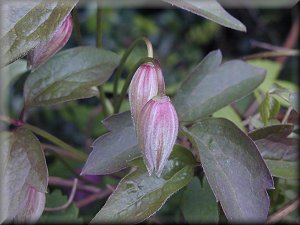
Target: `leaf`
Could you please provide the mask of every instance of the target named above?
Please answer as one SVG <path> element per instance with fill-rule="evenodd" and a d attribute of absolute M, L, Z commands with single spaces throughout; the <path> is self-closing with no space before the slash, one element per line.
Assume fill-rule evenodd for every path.
<path fill-rule="evenodd" d="M 90 154 L 81 173 L 81 174 L 92 175 L 101 175 L 113 173 L 118 171 L 128 166 L 126 162 L 127 161 L 141 155 L 141 153 L 138 147 L 138 143 L 130 112 L 131 111 L 127 111 L 122 113 L 111 116 L 107 118 L 102 122 L 105 126 L 110 132 L 103 135 L 96 139 L 92 145 L 93 150 Z"/>
<path fill-rule="evenodd" d="M 44 212 L 40 219 L 37 223 L 48 223 L 46 224 L 53 223 L 53 224 L 60 223 L 83 223 L 82 218 L 79 218 L 79 210 L 73 202 L 69 207 L 63 210 L 52 212 Z M 56 189 L 49 194 L 46 194 L 46 207 L 49 208 L 57 207 L 62 205 L 66 203 L 68 199 L 67 196 L 63 195 L 61 191 L 57 189 Z"/>
<path fill-rule="evenodd" d="M 8 109 L 9 93 L 14 82 L 23 74 L 27 71 L 27 65 L 26 60 L 18 60 L 15 62 L 5 67 L 0 69 L 0 115 L 7 115 L 8 113 L 6 109 Z"/>
<path fill-rule="evenodd" d="M 299 90 L 298 92 L 298 87 L 294 84 L 290 82 L 284 81 L 277 81 L 272 87 L 270 91 L 271 95 L 272 93 L 275 99 L 279 101 L 279 103 L 286 107 L 292 106 L 297 112 L 299 111 L 298 100 Z"/>
<path fill-rule="evenodd" d="M 177 93 L 174 100 L 174 105 L 178 114 L 180 122 L 192 122 L 201 118 L 206 117 L 229 104 L 251 93 L 264 79 L 264 70 L 250 65 L 241 61 L 237 60 L 230 61 L 220 65 L 222 59 L 221 52 L 218 50 L 210 53 L 205 57 L 201 63 L 197 65 L 195 69 L 190 74 Z"/>
<path fill-rule="evenodd" d="M 262 120 L 265 125 L 269 122 L 268 121 L 275 117 L 279 112 L 280 110 L 280 105 L 279 101 L 274 98 L 267 92 L 264 99 L 260 105 L 259 108 L 260 113 L 261 117 Z"/>
<path fill-rule="evenodd" d="M 299 93 L 290 93 L 289 96 L 289 102 L 291 106 L 292 106 L 295 111 L 299 113 L 299 97 L 298 99 Z"/>
<path fill-rule="evenodd" d="M 217 199 L 220 203 L 226 216 L 230 223 L 239 222 L 265 222 L 267 218 L 270 202 L 267 194 L 266 189 L 274 188 L 272 177 L 265 163 L 252 140 L 245 134 L 236 127 L 233 123 L 228 120 L 219 118 L 211 118 L 199 122 L 195 124 L 189 129 L 183 128 L 199 152 L 201 161 L 205 174 L 212 189 Z"/>
<path fill-rule="evenodd" d="M 219 219 L 218 206 L 216 199 L 208 183 L 206 178 L 203 179 L 202 185 L 200 185 L 200 180 L 196 177 L 194 177 L 190 184 L 189 184 L 184 192 L 181 204 L 180 206 L 185 219 L 189 224 L 197 224 L 201 223 L 217 224 Z"/>
<path fill-rule="evenodd" d="M 299 179 L 299 162 L 283 161 L 276 160 L 272 160 L 266 159 L 265 161 L 273 176 L 276 177 L 287 179 Z"/>
<path fill-rule="evenodd" d="M 248 60 L 247 62 L 252 65 L 257 67 L 264 68 L 266 71 L 266 76 L 263 82 L 259 85 L 258 89 L 262 91 L 264 93 L 268 92 L 269 90 L 272 86 L 276 79 L 277 79 L 282 68 L 282 64 L 278 63 L 278 62 L 266 59 L 256 59 L 254 60 Z"/>
<path fill-rule="evenodd" d="M 162 0 L 183 9 L 193 13 L 197 15 L 203 16 L 205 18 L 211 20 L 224 26 L 227 27 L 237 30 L 246 32 L 246 27 L 238 20 L 233 17 L 223 9 L 223 7 L 215 0 L 204 1 L 186 0 Z"/>
<path fill-rule="evenodd" d="M 245 131 L 245 128 L 240 117 L 237 112 L 236 112 L 232 106 L 229 105 L 221 109 L 214 113 L 213 112 L 213 117 L 222 118 L 223 118 L 227 119 L 231 121 L 242 130 Z"/>
<path fill-rule="evenodd" d="M 18 128 L 13 132 L 0 132 L 0 141 L 1 145 L 0 149 L 1 155 L 1 174 L 0 191 L 1 195 L 0 216 L 0 222 L 5 221 L 3 220 L 13 218 L 18 211 L 18 208 L 25 196 L 24 187 L 28 185 L 34 187 L 37 191 L 45 193 L 47 189 L 48 177 L 47 165 L 46 164 L 45 157 L 40 144 L 36 137 L 29 131 L 23 128 Z"/>
<path fill-rule="evenodd" d="M 50 1 L 48 0 L 40 0 L 38 1 L 24 4 L 14 3 L 16 4 L 8 3 L 3 3 L 3 11 L 7 11 L 4 22 L 4 27 L 1 31 L 0 45 L 2 49 L 1 54 L 1 66 L 8 64 L 23 56 L 42 41 L 46 41 L 51 38 L 64 19 L 71 11 L 78 1 L 78 0 L 65 1 L 55 0 Z"/>
<path fill-rule="evenodd" d="M 176 145 L 159 179 L 155 174 L 149 176 L 141 157 L 132 161 L 131 160 L 131 165 L 135 166 L 135 170 L 134 170 L 122 179 L 113 193 L 108 199 L 103 207 L 92 220 L 91 223 L 130 223 L 130 224 L 142 222 L 159 210 L 169 197 L 177 191 L 189 183 L 193 176 L 193 168 L 196 163 L 192 154 L 183 147 Z"/>
<path fill-rule="evenodd" d="M 259 107 L 259 110 L 262 122 L 266 125 L 269 119 L 270 115 L 270 108 L 269 110 L 270 102 L 270 97 L 268 93 L 266 93 L 266 95 L 264 99 L 261 103 Z"/>
<path fill-rule="evenodd" d="M 91 88 L 99 85 L 107 81 L 118 64 L 119 62 L 119 56 L 112 52 L 102 49 L 98 49 L 90 47 L 77 47 L 60 52 L 32 73 L 30 74 L 25 83 L 24 88 L 24 93 L 25 103 L 27 107 L 38 106 L 44 106 L 56 104 L 71 100 L 95 96 L 97 92 Z"/>
<path fill-rule="evenodd" d="M 248 134 L 253 139 L 265 161 L 273 176 L 278 177 L 290 179 L 296 179 L 299 177 L 298 172 L 299 155 L 298 151 L 298 147 L 299 139 L 295 138 L 286 138 L 293 130 L 294 125 L 290 124 L 280 124 L 261 128 L 253 131 Z"/>

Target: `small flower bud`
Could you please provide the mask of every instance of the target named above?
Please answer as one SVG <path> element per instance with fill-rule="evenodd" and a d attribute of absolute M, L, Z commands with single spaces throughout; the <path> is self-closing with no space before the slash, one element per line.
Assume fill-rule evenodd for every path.
<path fill-rule="evenodd" d="M 68 41 L 71 35 L 73 26 L 72 19 L 71 15 L 68 15 L 60 26 L 55 32 L 53 36 L 50 40 L 39 43 L 35 48 L 30 51 L 29 52 L 27 57 L 28 61 L 28 69 L 34 70 L 35 69 L 39 66 L 44 63 L 61 49 Z"/>
<path fill-rule="evenodd" d="M 40 192 L 31 186 L 28 185 L 26 188 L 25 193 L 26 191 L 25 197 L 22 204 L 21 204 L 17 213 L 15 217 L 14 218 L 14 223 L 23 223 L 21 224 L 27 223 L 31 224 L 37 222 L 44 210 L 45 206 L 45 201 L 46 201 L 45 197 L 45 193 Z"/>
<path fill-rule="evenodd" d="M 169 97 L 165 96 L 154 96 L 143 108 L 138 122 L 138 126 L 137 128 L 139 144 L 142 150 L 144 159 L 149 175 L 151 175 L 154 169 L 158 177 L 161 175 L 163 168 L 172 150 L 178 135 L 178 119 L 177 114 L 174 107 L 171 102 Z"/>
<path fill-rule="evenodd" d="M 136 126 L 138 118 L 143 107 L 150 99 L 158 94 L 159 88 L 164 92 L 165 87 L 164 80 L 160 66 L 157 64 L 150 63 L 146 63 L 141 65 L 135 73 L 131 81 L 129 89 L 129 100 L 131 111 L 132 116 L 135 127 Z"/>

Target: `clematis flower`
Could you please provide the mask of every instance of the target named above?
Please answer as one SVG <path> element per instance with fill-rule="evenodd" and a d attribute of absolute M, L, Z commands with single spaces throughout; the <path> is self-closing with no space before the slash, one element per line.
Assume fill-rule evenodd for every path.
<path fill-rule="evenodd" d="M 57 30 L 55 32 L 53 36 L 50 40 L 42 42 L 29 52 L 27 57 L 28 63 L 28 69 L 34 70 L 35 69 L 39 66 L 44 63 L 61 49 L 68 41 L 71 35 L 73 26 L 72 19 L 71 15 L 68 15 Z"/>
<path fill-rule="evenodd" d="M 23 202 L 24 203 L 19 206 L 19 209 L 16 215 L 13 219 L 14 223 L 23 223 L 21 224 L 27 223 L 32 224 L 38 221 L 38 220 L 42 214 L 45 207 L 45 201 L 46 201 L 45 197 L 45 193 L 44 193 L 37 191 L 34 187 L 27 185 L 26 189 L 25 190 L 25 196 Z"/>
<path fill-rule="evenodd" d="M 152 64 L 154 63 L 145 63 L 140 66 L 135 73 L 131 81 L 129 88 L 129 100 L 131 111 L 132 116 L 135 127 L 139 116 L 144 105 L 152 98 L 158 94 L 159 89 L 164 93 L 165 87 L 164 80 L 161 69 L 158 63 Z"/>
<path fill-rule="evenodd" d="M 151 175 L 154 169 L 158 177 L 161 175 L 162 171 L 167 160 L 172 150 L 176 140 L 178 133 L 178 119 L 177 114 L 174 107 L 171 102 L 169 96 L 154 96 L 143 108 L 140 117 L 138 121 L 138 129 L 137 129 L 139 145 L 142 150 L 143 156 L 149 175 Z"/>

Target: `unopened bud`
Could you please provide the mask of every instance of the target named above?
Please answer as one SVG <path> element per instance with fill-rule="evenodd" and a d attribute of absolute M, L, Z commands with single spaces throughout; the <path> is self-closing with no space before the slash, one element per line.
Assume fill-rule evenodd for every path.
<path fill-rule="evenodd" d="M 42 42 L 29 52 L 27 57 L 28 63 L 28 69 L 34 70 L 35 69 L 39 66 L 44 63 L 61 49 L 68 41 L 71 35 L 73 26 L 72 19 L 71 15 L 68 15 L 60 26 L 55 32 L 53 36 L 50 40 Z"/>
<path fill-rule="evenodd" d="M 150 63 L 146 63 L 141 65 L 135 73 L 131 81 L 129 89 L 129 100 L 131 111 L 132 116 L 135 127 L 136 126 L 139 116 L 144 105 L 152 98 L 158 94 L 159 89 L 164 92 L 165 87 L 164 80 L 160 66 L 157 64 Z"/>
<path fill-rule="evenodd" d="M 45 193 L 40 192 L 38 191 L 34 188 L 28 185 L 26 188 L 25 192 L 25 197 L 22 203 L 19 207 L 19 209 L 14 219 L 14 223 L 31 224 L 37 222 L 44 210 L 45 206 Z"/>
<path fill-rule="evenodd" d="M 160 176 L 167 160 L 172 150 L 178 135 L 178 119 L 177 114 L 174 107 L 171 102 L 169 97 L 165 96 L 154 96 L 143 108 L 138 123 L 138 136 L 140 148 L 142 149 L 143 156 L 149 175 L 151 175 L 154 169 L 158 177 Z"/>

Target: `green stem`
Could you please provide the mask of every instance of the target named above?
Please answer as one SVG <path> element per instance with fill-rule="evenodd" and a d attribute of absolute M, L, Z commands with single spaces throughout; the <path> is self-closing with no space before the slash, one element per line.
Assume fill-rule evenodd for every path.
<path fill-rule="evenodd" d="M 74 28 L 76 35 L 76 39 L 79 46 L 83 45 L 83 41 L 82 36 L 80 30 L 80 24 L 78 15 L 78 11 L 77 8 L 74 8 L 72 11 L 72 16 L 73 20 Z"/>
<path fill-rule="evenodd" d="M 102 13 L 100 2 L 99 0 L 98 2 L 97 14 L 96 18 L 97 19 L 96 36 L 96 44 L 97 48 L 101 48 L 102 46 L 102 27 L 101 23 Z"/>
<path fill-rule="evenodd" d="M 39 128 L 29 124 L 24 123 L 22 126 L 23 127 L 28 129 L 40 136 L 48 140 L 54 144 L 68 151 L 73 154 L 73 156 L 77 158 L 80 162 L 85 162 L 87 158 L 87 155 L 83 152 L 80 151 L 68 144 L 61 140 L 49 133 Z"/>
<path fill-rule="evenodd" d="M 102 17 L 102 12 L 101 8 L 100 1 L 98 1 L 97 15 L 96 21 L 97 19 L 96 36 L 96 46 L 97 48 L 101 48 L 102 46 L 102 27 L 101 23 Z M 109 108 L 109 99 L 107 99 L 102 85 L 101 84 L 98 88 L 100 96 L 100 100 L 102 104 L 103 108 L 103 112 L 105 117 L 109 115 L 110 111 Z"/>
<path fill-rule="evenodd" d="M 109 114 L 109 109 L 108 102 L 106 101 L 110 101 L 106 98 L 105 93 L 102 86 L 98 86 L 99 96 L 100 94 L 100 100 L 103 106 L 103 112 L 105 117 L 107 117 Z"/>
<path fill-rule="evenodd" d="M 118 89 L 119 81 L 124 68 L 124 66 L 129 56 L 133 50 L 140 42 L 144 42 L 146 44 L 148 55 L 148 57 L 153 58 L 153 48 L 151 43 L 148 38 L 143 37 L 136 39 L 129 47 L 123 55 L 120 62 L 119 66 L 116 71 L 114 81 L 113 93 L 114 101 L 115 108 L 117 103 Z"/>
<path fill-rule="evenodd" d="M 148 62 L 152 62 L 153 64 L 157 63 L 157 60 L 153 58 L 149 57 L 144 58 L 140 59 L 133 69 L 131 71 L 127 77 L 126 79 L 123 87 L 119 98 L 117 99 L 114 110 L 114 113 L 118 113 L 120 109 L 122 102 L 125 97 L 129 86 L 132 78 L 134 76 L 135 72 L 140 66 L 140 65 Z"/>

